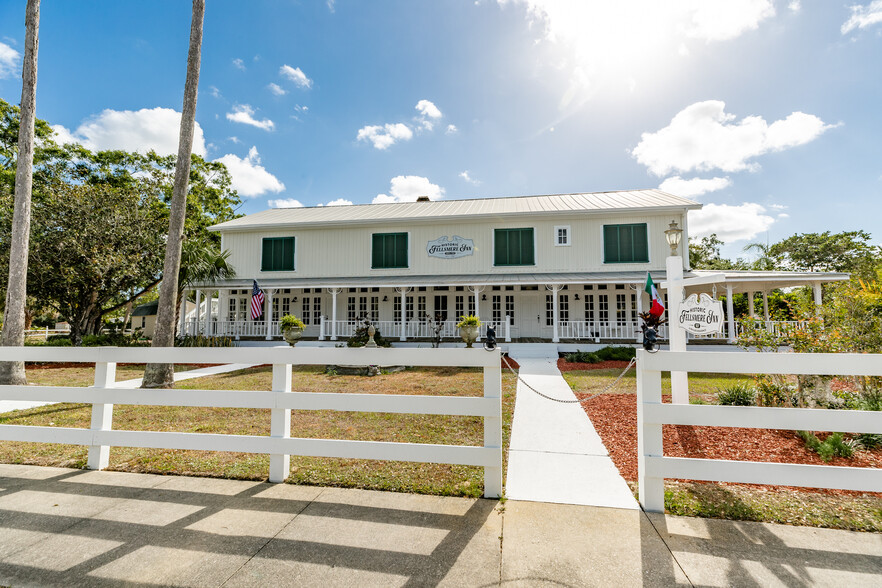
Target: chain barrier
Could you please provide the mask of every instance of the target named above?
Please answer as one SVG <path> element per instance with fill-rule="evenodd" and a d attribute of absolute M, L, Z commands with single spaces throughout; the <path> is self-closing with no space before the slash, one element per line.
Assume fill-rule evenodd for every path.
<path fill-rule="evenodd" d="M 537 390 L 527 383 L 511 366 L 506 355 L 501 355 L 502 359 L 511 373 L 516 376 L 517 380 L 534 393 L 548 400 L 560 403 L 568 404 L 585 403 L 607 392 L 615 387 L 632 367 L 636 365 L 637 359 L 633 357 L 628 364 L 615 380 L 605 388 L 589 397 L 582 399 L 568 400 L 551 397 Z"/>

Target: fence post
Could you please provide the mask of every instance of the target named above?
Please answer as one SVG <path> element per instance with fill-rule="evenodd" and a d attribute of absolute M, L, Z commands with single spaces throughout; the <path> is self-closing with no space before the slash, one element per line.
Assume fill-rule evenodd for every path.
<path fill-rule="evenodd" d="M 287 409 L 271 409 L 271 438 L 289 438 L 291 426 L 291 411 Z M 292 386 L 292 364 L 273 364 L 273 371 L 272 390 L 280 394 L 290 393 Z M 270 466 L 269 481 L 275 483 L 282 483 L 290 474 L 290 454 L 270 454 Z"/>
<path fill-rule="evenodd" d="M 91 429 L 95 431 L 112 430 L 113 404 L 92 404 Z M 95 363 L 94 388 L 107 388 L 114 386 L 116 373 L 116 363 L 99 362 Z M 87 465 L 88 469 L 97 470 L 105 469 L 109 463 L 109 446 L 103 445 L 91 445 L 89 448 Z"/>
<path fill-rule="evenodd" d="M 320 327 L 318 339 L 319 341 L 323 341 L 325 338 L 325 333 L 326 327 L 325 316 L 321 314 L 320 319 Z"/>
<path fill-rule="evenodd" d="M 484 467 L 484 498 L 498 498 L 502 496 L 502 408 L 501 361 L 499 352 L 495 350 L 492 354 L 496 359 L 495 366 L 487 366 L 483 368 L 484 397 L 497 399 L 495 412 L 498 416 L 484 417 L 484 447 L 497 449 L 498 458 L 494 467 Z"/>
<path fill-rule="evenodd" d="M 646 457 L 663 457 L 663 445 L 662 424 L 652 423 L 646 423 L 644 412 L 644 403 L 655 404 L 661 404 L 661 371 L 648 371 L 643 367 L 648 353 L 640 348 L 637 352 L 637 409 L 638 451 L 638 474 L 639 500 L 645 511 L 652 512 L 664 512 L 664 479 L 647 475 L 645 461 Z"/>

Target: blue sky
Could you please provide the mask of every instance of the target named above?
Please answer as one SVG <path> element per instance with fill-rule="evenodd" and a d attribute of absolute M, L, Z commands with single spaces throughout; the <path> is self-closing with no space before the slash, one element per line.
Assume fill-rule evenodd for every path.
<path fill-rule="evenodd" d="M 410 200 L 421 194 L 448 199 L 662 187 L 706 205 L 689 218 L 693 235 L 715 231 L 728 242 L 725 252 L 735 256 L 748 241 L 775 241 L 797 232 L 866 229 L 882 240 L 882 108 L 882 0 L 846 0 L 842 3 L 783 0 L 712 0 L 601 2 L 555 0 L 404 1 L 306 0 L 282 2 L 207 0 L 197 120 L 200 133 L 194 150 L 229 165 L 248 214 L 272 206 Z M 168 0 L 155 2 L 43 2 L 41 18 L 37 115 L 56 126 L 60 138 L 99 148 L 176 150 L 190 19 L 189 2 Z M 20 98 L 20 57 L 24 36 L 24 2 L 0 2 L 0 97 L 17 105 Z"/>

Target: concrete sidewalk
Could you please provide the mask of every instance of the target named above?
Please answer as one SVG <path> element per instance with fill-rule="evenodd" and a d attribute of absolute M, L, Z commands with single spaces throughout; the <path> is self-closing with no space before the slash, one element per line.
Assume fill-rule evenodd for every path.
<path fill-rule="evenodd" d="M 174 379 L 176 382 L 205 376 L 231 372 L 252 367 L 256 364 L 245 364 L 237 363 L 235 364 L 226 364 L 177 372 L 174 373 Z M 16 410 L 24 410 L 46 405 L 51 403 L 39 400 L 29 401 L 0 400 L 0 414 Z M 136 378 L 127 380 L 115 382 L 115 387 L 121 388 L 134 389 L 140 387 L 143 378 Z"/>
<path fill-rule="evenodd" d="M 575 396 L 557 368 L 557 351 L 546 346 L 517 345 L 509 353 L 520 365 L 515 406 L 509 450 L 506 494 L 510 499 L 636 509 L 638 505 L 625 481 L 620 475 L 582 406 L 577 403 L 557 403 L 541 397 L 526 387 L 524 382 L 552 398 L 575 401 Z"/>
<path fill-rule="evenodd" d="M 644 514 L 639 510 L 512 501 L 501 505 L 493 501 L 211 479 L 0 465 L 0 586 L 118 586 L 122 585 L 225 586 L 621 586 L 878 586 L 882 580 L 882 535 Z"/>

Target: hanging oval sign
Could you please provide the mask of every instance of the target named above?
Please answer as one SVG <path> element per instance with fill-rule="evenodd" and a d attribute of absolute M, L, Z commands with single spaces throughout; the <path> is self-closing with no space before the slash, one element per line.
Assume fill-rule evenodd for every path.
<path fill-rule="evenodd" d="M 702 335 L 722 332 L 723 310 L 722 302 L 714 299 L 706 293 L 692 294 L 680 305 L 678 320 L 678 325 L 690 333 L 697 335 Z"/>
<path fill-rule="evenodd" d="M 428 241 L 426 250 L 429 256 L 450 259 L 472 255 L 474 251 L 474 243 L 472 239 L 465 239 L 459 236 L 455 235 L 451 238 L 444 236 L 432 241 Z"/>

